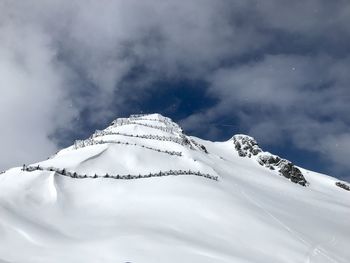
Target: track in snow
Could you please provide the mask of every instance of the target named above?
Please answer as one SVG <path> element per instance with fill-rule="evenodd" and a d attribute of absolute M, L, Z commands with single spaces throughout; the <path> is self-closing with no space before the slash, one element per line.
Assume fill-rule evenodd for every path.
<path fill-rule="evenodd" d="M 308 241 L 303 237 L 297 231 L 293 230 L 287 225 L 274 215 L 270 212 L 261 204 L 249 195 L 247 194 L 245 190 L 241 189 L 241 187 L 236 184 L 236 186 L 240 189 L 240 193 L 251 203 L 257 207 L 270 217 L 287 231 L 297 238 L 300 242 L 307 246 L 310 252 L 309 252 L 306 260 L 305 263 L 309 263 L 313 262 L 311 260 L 314 255 L 319 254 L 320 254 L 327 258 L 331 262 L 335 263 L 339 263 L 340 262 L 336 260 L 329 256 L 327 253 L 321 246 L 322 243 L 320 243 L 315 246 L 314 246 Z M 325 244 L 330 243 L 330 244 L 335 245 L 337 241 L 336 240 L 334 236 L 333 238 Z M 346 261 L 341 260 L 341 262 L 347 263 L 346 262 Z"/>

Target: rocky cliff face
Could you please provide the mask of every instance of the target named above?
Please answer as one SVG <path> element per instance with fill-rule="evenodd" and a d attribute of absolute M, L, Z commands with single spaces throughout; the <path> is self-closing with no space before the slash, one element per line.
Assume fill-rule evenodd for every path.
<path fill-rule="evenodd" d="M 258 144 L 254 138 L 246 135 L 235 135 L 232 139 L 234 146 L 240 157 L 246 157 L 255 159 L 261 165 L 272 170 L 278 170 L 279 174 L 287 178 L 291 181 L 299 184 L 304 186 L 308 183 L 300 170 L 291 162 L 278 156 L 265 152 L 260 148 Z"/>

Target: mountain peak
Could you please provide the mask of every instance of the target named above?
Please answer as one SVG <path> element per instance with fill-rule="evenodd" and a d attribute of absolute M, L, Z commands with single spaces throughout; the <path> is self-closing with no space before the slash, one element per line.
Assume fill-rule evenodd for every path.
<path fill-rule="evenodd" d="M 326 262 L 330 257 L 349 258 L 348 236 L 349 192 L 350 186 L 333 178 L 299 168 L 287 160 L 262 150 L 254 138 L 239 133 L 226 142 L 212 142 L 184 134 L 179 126 L 170 119 L 159 114 L 145 114 L 119 118 L 105 129 L 96 132 L 86 140 L 79 141 L 47 160 L 19 168 L 10 169 L 0 174 L 0 244 L 4 244 L 0 250 L 0 262 L 37 262 L 39 257 L 42 262 L 61 262 L 63 254 L 67 263 L 80 262 L 149 262 L 157 256 L 157 261 L 170 263 L 187 262 L 260 262 L 263 257 L 268 262 L 284 262 L 287 257 L 293 262 L 310 262 L 312 257 L 319 262 Z M 322 244 L 322 251 L 316 255 L 317 244 Z M 284 251 L 283 256 L 275 251 Z"/>
<path fill-rule="evenodd" d="M 132 145 L 136 147 L 141 147 L 145 149 L 166 153 L 179 156 L 188 155 L 187 150 L 195 150 L 206 154 L 210 153 L 204 145 L 198 142 L 196 138 L 188 136 L 184 133 L 180 126 L 174 122 L 169 118 L 157 113 L 151 114 L 143 114 L 131 115 L 127 118 L 119 118 L 113 121 L 110 126 L 103 130 L 98 130 L 87 139 L 75 141 L 73 148 L 68 148 L 68 150 L 72 149 L 76 150 L 82 148 L 95 145 Z M 230 138 L 239 157 L 243 157 L 250 158 L 254 161 L 270 170 L 277 170 L 279 174 L 293 182 L 301 185 L 306 186 L 308 183 L 301 171 L 291 162 L 278 156 L 263 151 L 253 137 L 243 134 L 237 134 Z M 66 150 L 60 151 L 65 152 Z"/>
<path fill-rule="evenodd" d="M 165 121 L 172 122 L 172 120 L 170 118 L 166 117 L 161 114 L 157 113 L 150 113 L 148 114 L 133 114 L 128 118 L 134 118 L 136 119 L 141 118 L 150 120 L 154 120 Z"/>
<path fill-rule="evenodd" d="M 181 134 L 184 132 L 183 131 L 179 125 L 174 122 L 169 118 L 162 115 L 158 113 L 155 113 L 151 114 L 137 114 L 131 115 L 127 118 L 119 118 L 115 120 L 110 124 L 112 125 L 106 129 L 113 129 L 113 128 L 125 125 L 135 125 L 147 127 L 160 130 L 164 132 L 170 133 L 173 134 Z"/>

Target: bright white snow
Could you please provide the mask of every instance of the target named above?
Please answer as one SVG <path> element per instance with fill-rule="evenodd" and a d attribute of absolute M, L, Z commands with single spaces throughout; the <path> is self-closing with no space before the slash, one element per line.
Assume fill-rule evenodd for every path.
<path fill-rule="evenodd" d="M 87 146 L 70 147 L 61 151 L 50 159 L 30 166 L 53 167 L 88 175 L 85 179 L 72 178 L 48 171 L 23 171 L 19 168 L 13 168 L 0 175 L 0 262 L 53 263 L 69 262 L 144 263 L 207 263 L 260 262 L 264 263 L 329 262 L 350 263 L 350 192 L 335 186 L 337 179 L 300 168 L 309 185 L 304 187 L 258 164 L 254 158 L 243 158 L 238 155 L 231 140 L 224 142 L 211 142 L 183 135 L 180 127 L 167 118 L 157 114 L 121 119 L 105 130 L 109 135 L 92 136 L 88 141 L 93 145 Z M 198 176 L 187 175 L 156 177 L 126 180 L 106 178 L 90 178 L 95 174 L 146 174 L 169 170 L 192 170 L 219 177 L 217 181 Z M 159 136 L 176 140 L 161 141 L 157 139 L 136 137 L 136 135 Z M 172 152 L 181 152 L 181 156 L 168 153 Z M 205 146 L 207 153 L 197 145 Z M 105 141 L 109 143 L 96 144 Z"/>

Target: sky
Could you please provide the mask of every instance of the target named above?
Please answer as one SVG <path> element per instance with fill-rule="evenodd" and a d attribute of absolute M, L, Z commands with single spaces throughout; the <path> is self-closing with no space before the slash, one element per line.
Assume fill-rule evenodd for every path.
<path fill-rule="evenodd" d="M 178 122 L 188 134 L 216 141 L 225 141 L 237 133 L 248 134 L 256 138 L 261 147 L 306 168 L 350 181 L 350 26 L 350 2 L 346 0 L 263 0 L 189 0 L 185 1 L 155 0 L 101 0 L 97 1 L 55 0 L 30 0 L 24 1 L 0 0 L 0 143 L 0 170 L 44 159 L 63 147 L 69 146 L 74 140 L 87 137 L 96 129 L 102 129 L 117 117 L 124 117 L 130 114 L 158 112 Z"/>

